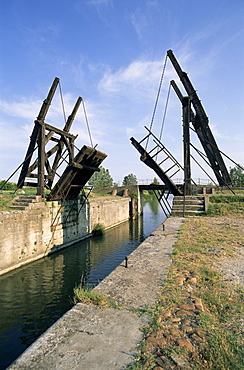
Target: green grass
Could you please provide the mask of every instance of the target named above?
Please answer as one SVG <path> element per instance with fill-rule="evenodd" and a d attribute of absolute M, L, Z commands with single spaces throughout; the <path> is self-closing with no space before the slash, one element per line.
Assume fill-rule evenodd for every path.
<path fill-rule="evenodd" d="M 105 197 L 111 196 L 111 195 L 107 193 L 97 192 L 96 191 L 96 190 L 92 191 L 91 191 L 88 197 L 89 199 L 92 198 L 98 198 L 103 197 L 107 196 Z"/>
<path fill-rule="evenodd" d="M 224 190 L 220 189 L 221 190 L 217 189 L 216 190 L 216 195 L 230 195 L 230 190 L 228 189 Z M 236 195 L 244 195 L 244 187 L 242 188 L 235 188 L 233 189 Z"/>
<path fill-rule="evenodd" d="M 206 329 L 208 333 L 208 339 L 206 344 L 200 348 L 200 350 L 194 360 L 196 370 L 240 370 L 244 368 L 243 348 L 241 344 L 242 340 L 241 333 L 236 330 L 235 332 L 231 332 L 227 329 L 225 327 L 221 327 L 221 323 L 217 320 L 216 321 L 216 316 L 206 315 L 202 314 L 200 318 L 200 323 L 204 329 Z"/>
<path fill-rule="evenodd" d="M 171 355 L 176 353 L 187 360 L 193 370 L 240 370 L 244 368 L 243 358 L 243 343 L 241 321 L 244 315 L 243 288 L 231 285 L 224 280 L 222 275 L 213 267 L 213 262 L 219 263 L 223 252 L 224 259 L 235 256 L 235 248 L 244 245 L 244 236 L 235 225 L 235 221 L 231 224 L 231 217 L 227 225 L 225 221 L 220 222 L 220 217 L 213 218 L 209 217 L 193 217 L 186 219 L 179 232 L 177 242 L 172 255 L 172 263 L 168 271 L 168 275 L 163 284 L 162 291 L 158 299 L 157 306 L 149 312 L 151 319 L 149 323 L 144 329 L 145 338 L 143 347 L 138 352 L 136 359 L 127 369 L 153 369 L 157 360 L 157 353 L 171 359 Z M 174 310 L 186 301 L 185 290 L 188 284 L 186 280 L 181 287 L 177 282 L 177 278 L 184 276 L 186 271 L 190 271 L 192 276 L 196 276 L 197 282 L 192 294 L 201 300 L 204 308 L 203 312 L 197 314 L 195 319 L 199 326 L 205 333 L 205 341 L 198 345 L 194 344 L 195 352 L 191 354 L 181 350 L 171 339 L 164 348 L 151 347 L 153 346 L 145 340 L 148 336 L 159 337 L 165 334 L 167 338 L 168 324 L 160 320 L 160 314 L 163 318 L 165 312 Z M 240 217 L 244 220 L 242 212 Z"/>
<path fill-rule="evenodd" d="M 243 350 L 241 342 L 240 329 L 239 323 L 241 315 L 244 315 L 243 292 L 240 290 L 231 288 L 223 279 L 222 275 L 216 271 L 211 266 L 212 259 L 211 250 L 208 254 L 204 248 L 212 248 L 216 251 L 222 251 L 223 240 L 225 243 L 225 252 L 230 255 L 234 254 L 232 246 L 234 242 L 239 242 L 243 243 L 243 238 L 236 229 L 217 224 L 217 228 L 210 220 L 197 220 L 193 219 L 186 222 L 180 235 L 176 247 L 179 253 L 175 255 L 174 260 L 184 259 L 189 261 L 189 256 L 194 261 L 197 257 L 198 261 L 197 265 L 193 262 L 187 267 L 196 270 L 199 277 L 198 281 L 197 294 L 202 300 L 207 309 L 204 313 L 200 315 L 199 323 L 208 332 L 206 344 L 200 347 L 200 350 L 195 357 L 193 362 L 196 369 L 220 370 L 239 369 L 243 369 Z M 202 258 L 198 259 L 200 250 L 202 250 Z"/>
<path fill-rule="evenodd" d="M 95 237 L 96 236 L 104 235 L 105 231 L 105 227 L 102 224 L 98 223 L 93 227 L 92 233 Z"/>
<path fill-rule="evenodd" d="M 15 194 L 8 192 L 3 192 L 0 196 L 0 211 L 6 211 L 10 210 L 9 206 L 11 201 L 16 197 L 16 194 Z"/>
<path fill-rule="evenodd" d="M 101 294 L 100 294 L 96 291 L 88 287 L 83 287 L 80 285 L 74 288 L 74 303 L 83 302 L 83 303 L 94 304 L 100 306 L 106 306 L 107 304 L 107 300 L 105 296 Z"/>
<path fill-rule="evenodd" d="M 207 211 L 203 214 L 209 216 L 223 215 L 227 215 L 230 213 L 240 213 L 244 212 L 244 196 L 242 195 L 214 195 L 209 197 L 209 207 L 208 211 Z"/>
<path fill-rule="evenodd" d="M 87 286 L 84 286 L 81 284 L 79 285 L 73 289 L 74 295 L 73 301 L 75 304 L 79 302 L 96 305 L 103 308 L 108 307 L 117 309 L 121 309 L 122 307 L 115 302 L 108 300 L 106 296 L 97 292 L 97 291 Z"/>
<path fill-rule="evenodd" d="M 210 202 L 213 203 L 229 203 L 244 202 L 244 196 L 242 195 L 212 195 L 214 196 L 210 196 Z"/>

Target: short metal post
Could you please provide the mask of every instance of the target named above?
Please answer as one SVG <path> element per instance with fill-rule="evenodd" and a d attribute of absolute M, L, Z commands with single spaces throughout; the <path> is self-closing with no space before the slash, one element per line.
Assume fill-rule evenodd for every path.
<path fill-rule="evenodd" d="M 125 257 L 125 268 L 128 268 L 128 257 Z"/>

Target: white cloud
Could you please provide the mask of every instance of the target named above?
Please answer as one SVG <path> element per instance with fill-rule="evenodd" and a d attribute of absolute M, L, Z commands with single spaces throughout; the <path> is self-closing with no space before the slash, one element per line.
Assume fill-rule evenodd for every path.
<path fill-rule="evenodd" d="M 141 40 L 143 39 L 143 35 L 144 31 L 148 24 L 147 18 L 145 14 L 143 14 L 138 8 L 137 11 L 132 14 L 130 18 L 131 20 L 132 25 L 134 28 L 136 32 L 138 38 Z"/>
<path fill-rule="evenodd" d="M 34 120 L 37 115 L 40 108 L 41 102 L 41 100 L 22 98 L 21 97 L 20 101 L 12 102 L 4 100 L 0 100 L 0 108 L 2 112 L 9 115 L 13 117 L 17 117 Z"/>
<path fill-rule="evenodd" d="M 131 23 L 134 28 L 138 38 L 141 42 L 144 42 L 146 36 L 150 34 L 152 29 L 154 29 L 155 25 L 155 16 L 162 15 L 164 11 L 164 9 L 162 13 L 162 10 L 158 1 L 148 1 L 143 4 L 142 2 L 140 5 L 142 7 L 137 7 L 133 13 L 131 13 L 130 18 Z"/>
<path fill-rule="evenodd" d="M 108 4 L 112 4 L 113 2 L 113 0 L 88 0 L 90 1 L 86 3 L 89 5 L 99 5 Z"/>
<path fill-rule="evenodd" d="M 147 98 L 152 94 L 155 96 L 159 83 L 162 71 L 163 65 L 163 61 L 142 61 L 138 60 L 133 62 L 126 68 L 122 68 L 115 72 L 107 71 L 102 79 L 100 80 L 98 88 L 103 91 L 108 93 L 115 94 L 120 94 L 128 96 L 133 95 L 136 99 L 136 96 Z M 172 71 L 166 71 L 168 81 L 172 75 Z"/>

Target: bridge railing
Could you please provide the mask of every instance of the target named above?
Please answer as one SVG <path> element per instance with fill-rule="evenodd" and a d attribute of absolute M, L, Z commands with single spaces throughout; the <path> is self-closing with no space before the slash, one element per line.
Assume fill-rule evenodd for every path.
<path fill-rule="evenodd" d="M 193 178 L 194 182 L 198 185 L 214 185 L 210 182 L 212 181 L 209 179 Z M 154 179 L 138 179 L 137 182 L 138 185 L 149 185 L 153 183 Z M 181 178 L 174 178 L 173 181 L 176 185 L 181 184 L 183 184 L 184 180 Z M 115 183 L 117 183 L 119 187 L 122 186 L 123 186 L 121 181 L 120 183 L 119 181 Z M 162 181 L 158 179 L 160 185 L 161 183 L 162 185 Z"/>

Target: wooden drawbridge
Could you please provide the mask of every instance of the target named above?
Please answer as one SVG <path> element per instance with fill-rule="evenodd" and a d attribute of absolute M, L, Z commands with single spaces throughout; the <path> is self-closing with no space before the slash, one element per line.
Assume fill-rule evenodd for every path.
<path fill-rule="evenodd" d="M 133 137 L 130 139 L 132 144 L 140 154 L 140 160 L 153 170 L 166 186 L 169 193 L 175 196 L 191 196 L 195 184 L 191 177 L 191 160 L 194 160 L 211 180 L 215 184 L 221 187 L 226 186 L 232 191 L 231 186 L 232 184 L 231 179 L 223 159 L 224 153 L 220 151 L 209 126 L 208 118 L 200 100 L 187 74 L 181 68 L 172 51 L 168 50 L 157 96 L 150 128 L 145 127 L 148 133 L 142 140 L 138 141 Z M 183 166 L 178 162 L 161 141 L 161 133 L 159 139 L 152 133 L 152 125 L 157 105 L 166 65 L 167 58 L 169 58 L 178 75 L 183 86 L 188 96 L 184 96 L 174 81 L 170 81 L 170 86 L 172 86 L 182 104 L 183 128 L 183 144 L 184 162 Z M 193 147 L 212 170 L 216 178 L 217 184 L 215 181 L 193 156 L 189 150 Z M 194 146 L 190 140 L 190 129 L 195 132 L 202 146 L 205 153 L 203 153 Z M 173 177 L 181 169 L 184 174 L 184 180 L 182 186 L 175 186 Z M 149 140 L 152 144 L 152 148 L 148 149 Z"/>
<path fill-rule="evenodd" d="M 18 188 L 25 186 L 37 187 L 37 195 L 45 198 L 45 188 L 51 192 L 46 196 L 48 200 L 60 200 L 76 198 L 89 180 L 95 171 L 100 171 L 99 167 L 103 161 L 108 155 L 92 147 L 84 145 L 80 150 L 76 147 L 75 142 L 76 136 L 70 133 L 70 129 L 80 105 L 82 101 L 84 108 L 84 104 L 81 97 L 78 98 L 73 110 L 65 123 L 63 130 L 44 122 L 57 87 L 60 82 L 58 78 L 55 78 L 49 92 L 47 97 L 43 103 L 38 116 L 34 123 L 34 127 L 24 161 L 19 167 L 21 169 L 17 185 Z M 55 184 L 55 179 L 58 174 L 57 169 L 66 162 L 66 167 Z"/>

